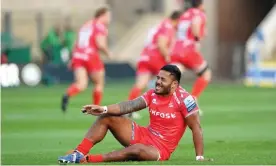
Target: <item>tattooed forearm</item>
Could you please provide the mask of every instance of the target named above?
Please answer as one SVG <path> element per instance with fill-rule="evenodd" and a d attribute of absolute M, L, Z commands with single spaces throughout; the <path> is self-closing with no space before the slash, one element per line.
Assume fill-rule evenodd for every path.
<path fill-rule="evenodd" d="M 120 102 L 120 103 L 107 106 L 109 116 L 110 115 L 122 115 L 133 112 L 141 110 L 147 107 L 146 103 L 142 97 L 140 97 L 138 98 L 130 101 Z"/>
<path fill-rule="evenodd" d="M 125 114 L 133 112 L 146 108 L 146 103 L 142 97 L 140 97 L 138 98 L 133 100 L 122 102 L 118 104 L 120 108 L 120 112 L 121 114 Z"/>

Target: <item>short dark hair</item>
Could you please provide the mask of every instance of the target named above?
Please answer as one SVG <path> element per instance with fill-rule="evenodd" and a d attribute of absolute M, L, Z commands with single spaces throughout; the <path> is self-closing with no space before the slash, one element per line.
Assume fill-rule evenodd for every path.
<path fill-rule="evenodd" d="M 170 19 L 175 20 L 179 19 L 181 15 L 181 12 L 179 11 L 173 11 L 170 16 Z"/>
<path fill-rule="evenodd" d="M 163 66 L 160 70 L 163 70 L 168 72 L 175 77 L 175 78 L 178 82 L 179 84 L 180 82 L 181 76 L 181 72 L 177 66 L 175 65 L 167 65 Z"/>
<path fill-rule="evenodd" d="M 200 6 L 203 2 L 203 0 L 191 0 L 192 7 L 196 8 Z"/>
<path fill-rule="evenodd" d="M 109 11 L 109 8 L 106 6 L 102 7 L 101 7 L 97 9 L 96 9 L 95 13 L 94 18 L 98 18 L 103 15 Z"/>

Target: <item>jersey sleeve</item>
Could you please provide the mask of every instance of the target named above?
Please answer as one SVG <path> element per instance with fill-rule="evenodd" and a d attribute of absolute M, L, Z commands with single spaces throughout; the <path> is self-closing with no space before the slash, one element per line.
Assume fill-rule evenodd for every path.
<path fill-rule="evenodd" d="M 147 106 L 149 105 L 152 93 L 153 93 L 153 90 L 150 90 L 146 92 L 141 96 L 145 101 Z"/>
<path fill-rule="evenodd" d="M 181 107 L 180 105 L 181 111 L 182 113 L 185 118 L 189 116 L 194 113 L 198 112 L 199 110 L 198 106 L 197 105 L 196 101 L 192 96 L 188 94 L 189 95 L 185 95 L 181 100 L 182 100 L 181 103 Z"/>

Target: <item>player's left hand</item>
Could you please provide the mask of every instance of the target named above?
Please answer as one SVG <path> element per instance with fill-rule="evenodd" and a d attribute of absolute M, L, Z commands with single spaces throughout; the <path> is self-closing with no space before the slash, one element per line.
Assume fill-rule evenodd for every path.
<path fill-rule="evenodd" d="M 87 105 L 83 106 L 83 107 L 81 111 L 84 113 L 89 114 L 96 116 L 99 116 L 106 113 L 106 109 L 104 107 L 96 105 Z"/>

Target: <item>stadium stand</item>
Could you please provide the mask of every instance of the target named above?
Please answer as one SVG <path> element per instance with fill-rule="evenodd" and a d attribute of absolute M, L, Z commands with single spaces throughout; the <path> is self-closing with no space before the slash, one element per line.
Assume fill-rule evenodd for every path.
<path fill-rule="evenodd" d="M 276 54 L 275 50 L 276 46 L 276 24 L 275 20 L 276 16 L 276 6 L 275 4 L 269 13 L 257 28 L 256 30 L 249 39 L 246 46 L 246 56 L 247 60 L 246 65 L 246 73 L 245 84 L 249 86 L 259 86 L 272 87 L 276 86 Z"/>

